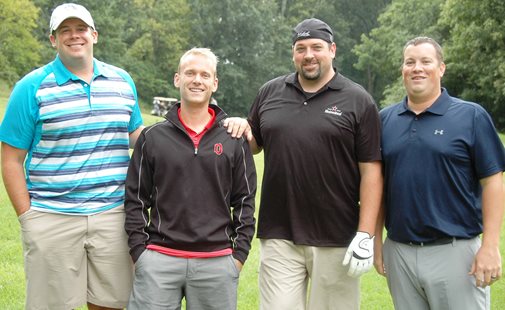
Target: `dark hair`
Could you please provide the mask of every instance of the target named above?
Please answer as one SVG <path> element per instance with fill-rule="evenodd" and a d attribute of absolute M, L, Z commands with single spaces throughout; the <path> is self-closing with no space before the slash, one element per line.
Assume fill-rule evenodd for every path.
<path fill-rule="evenodd" d="M 444 63 L 443 52 L 441 46 L 433 39 L 429 37 L 421 36 L 410 40 L 404 45 L 403 50 L 403 54 L 404 54 L 407 47 L 412 45 L 415 46 L 425 43 L 431 44 L 435 49 L 437 57 L 440 63 Z"/>

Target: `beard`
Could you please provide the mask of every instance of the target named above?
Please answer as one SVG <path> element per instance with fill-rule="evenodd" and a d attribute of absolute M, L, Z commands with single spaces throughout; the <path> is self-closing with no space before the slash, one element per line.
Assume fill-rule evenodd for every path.
<path fill-rule="evenodd" d="M 303 65 L 298 68 L 298 73 L 306 80 L 318 80 L 321 76 L 321 69 L 320 65 L 318 66 L 316 70 L 312 71 L 304 70 Z"/>

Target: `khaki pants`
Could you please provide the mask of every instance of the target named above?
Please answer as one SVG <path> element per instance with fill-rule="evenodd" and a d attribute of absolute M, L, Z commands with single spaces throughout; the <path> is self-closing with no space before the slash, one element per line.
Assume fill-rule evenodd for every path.
<path fill-rule="evenodd" d="M 93 216 L 80 216 L 56 214 L 36 211 L 31 209 L 23 214 L 19 218 L 22 233 L 27 291 L 26 309 L 69 309 L 76 308 L 89 302 L 97 305 L 114 308 L 122 308 L 126 306 L 131 289 L 133 276 L 133 268 L 127 244 L 127 237 L 124 227 L 124 220 L 125 216 L 123 207 L 119 207 Z"/>
<path fill-rule="evenodd" d="M 260 290 L 260 309 L 265 310 L 275 309 L 280 310 L 314 310 L 337 309 L 348 310 L 359 309 L 359 279 L 347 276 L 348 267 L 343 267 L 342 262 L 345 255 L 346 248 L 336 247 L 319 247 L 296 245 L 287 240 L 273 239 L 261 239 L 259 284 Z"/>

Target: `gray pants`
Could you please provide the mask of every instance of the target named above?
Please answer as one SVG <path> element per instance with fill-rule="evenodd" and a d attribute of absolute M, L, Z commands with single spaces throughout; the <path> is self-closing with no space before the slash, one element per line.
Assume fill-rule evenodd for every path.
<path fill-rule="evenodd" d="M 143 309 L 155 310 L 160 309 L 181 309 L 181 299 L 186 297 L 186 309 L 191 310 L 207 309 L 232 310 L 237 309 L 237 292 L 239 272 L 231 255 L 222 257 L 199 259 L 190 259 L 174 257 L 162 254 L 147 249 L 139 258 L 135 265 L 135 276 L 134 283 L 128 306 L 128 310 Z"/>
<path fill-rule="evenodd" d="M 457 240 L 445 245 L 421 246 L 409 245 L 386 239 L 383 249 L 384 264 L 386 269 L 387 282 L 393 299 L 395 309 L 400 310 L 490 310 L 490 287 L 484 289 L 476 287 L 474 277 L 469 274 L 474 257 L 481 245 L 479 237 L 468 240 Z"/>

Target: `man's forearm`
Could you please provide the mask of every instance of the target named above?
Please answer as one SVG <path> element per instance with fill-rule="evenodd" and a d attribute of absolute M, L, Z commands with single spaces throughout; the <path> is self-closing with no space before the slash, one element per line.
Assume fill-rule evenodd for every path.
<path fill-rule="evenodd" d="M 502 172 L 488 177 L 481 180 L 482 190 L 482 203 L 483 225 L 483 235 L 482 240 L 483 246 L 499 246 L 501 226 L 504 214 L 504 191 L 503 187 Z"/>
<path fill-rule="evenodd" d="M 2 158 L 1 162 L 2 166 L 2 176 L 5 187 L 10 200 L 18 216 L 27 211 L 30 207 L 30 197 L 27 188 L 24 171 L 23 162 L 26 151 L 14 148 L 6 144 L 2 144 Z"/>
<path fill-rule="evenodd" d="M 383 187 L 382 169 L 381 162 L 377 161 L 378 162 L 360 163 L 359 164 L 361 176 L 360 191 L 360 215 L 358 231 L 368 232 L 371 236 L 374 235 L 382 199 Z"/>
<path fill-rule="evenodd" d="M 250 147 L 252 154 L 256 155 L 262 151 L 262 148 L 258 146 L 256 140 L 252 134 L 251 132 L 250 135 L 246 137 Z"/>

